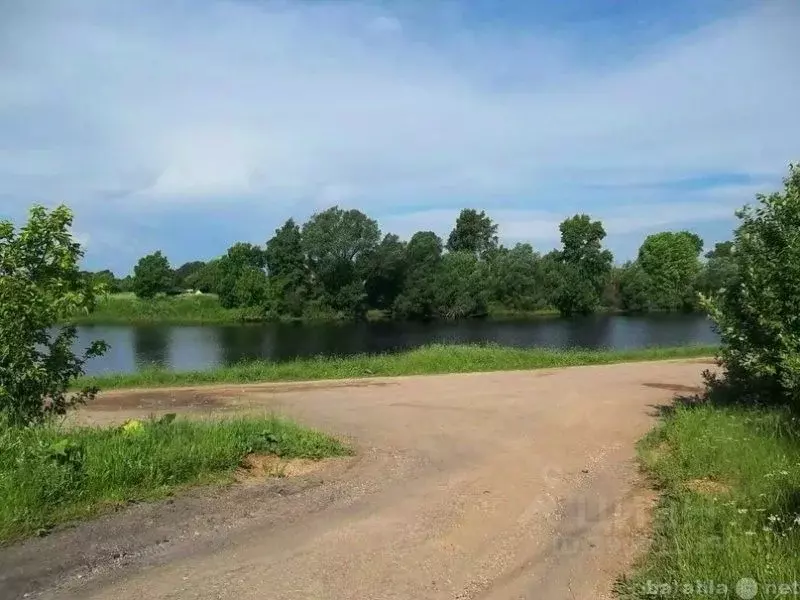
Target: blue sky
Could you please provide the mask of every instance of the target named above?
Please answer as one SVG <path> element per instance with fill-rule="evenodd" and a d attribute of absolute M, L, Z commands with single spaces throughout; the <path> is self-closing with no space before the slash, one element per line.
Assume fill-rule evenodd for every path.
<path fill-rule="evenodd" d="M 0 5 L 0 218 L 23 219 L 30 204 L 67 202 L 76 212 L 75 233 L 86 244 L 86 267 L 127 273 L 140 255 L 162 248 L 174 264 L 220 254 L 234 241 L 264 242 L 288 216 L 300 220 L 332 204 L 363 209 L 387 230 L 406 236 L 423 228 L 447 234 L 461 207 L 484 208 L 499 224 L 503 242 L 528 241 L 544 252 L 558 244 L 558 222 L 576 212 L 588 212 L 606 224 L 608 245 L 620 261 L 633 256 L 645 235 L 656 230 L 692 228 L 710 244 L 730 236 L 734 208 L 778 187 L 790 161 L 800 160 L 800 72 L 799 3 L 795 0 L 681 0 L 654 2 L 611 0 L 418 1 L 178 0 L 40 0 Z"/>

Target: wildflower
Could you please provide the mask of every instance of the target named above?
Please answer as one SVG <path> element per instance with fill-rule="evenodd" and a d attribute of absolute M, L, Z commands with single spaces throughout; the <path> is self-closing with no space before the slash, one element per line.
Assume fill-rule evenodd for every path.
<path fill-rule="evenodd" d="M 779 521 L 781 520 L 780 516 L 776 515 L 769 515 L 768 519 L 770 523 L 774 523 Z"/>
<path fill-rule="evenodd" d="M 133 434 L 141 432 L 143 429 L 143 425 L 141 421 L 137 420 L 129 420 L 124 423 L 122 427 L 122 431 L 127 434 Z"/>

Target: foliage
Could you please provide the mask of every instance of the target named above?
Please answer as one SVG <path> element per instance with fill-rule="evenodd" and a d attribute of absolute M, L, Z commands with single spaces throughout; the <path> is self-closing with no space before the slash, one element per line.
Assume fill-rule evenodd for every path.
<path fill-rule="evenodd" d="M 562 248 L 557 258 L 560 264 L 558 288 L 554 300 L 555 305 L 563 315 L 584 314 L 592 313 L 599 307 L 602 292 L 611 269 L 613 257 L 609 251 L 603 249 L 601 244 L 606 235 L 604 228 L 599 221 L 592 221 L 588 215 L 582 214 L 565 220 L 560 225 Z"/>
<path fill-rule="evenodd" d="M 72 381 L 82 373 L 86 360 L 102 354 L 106 349 L 104 342 L 93 342 L 83 354 L 77 356 L 72 349 L 77 334 L 73 325 L 53 329 L 55 325 L 75 312 L 88 312 L 93 308 L 98 290 L 92 281 L 79 270 L 79 262 L 83 255 L 81 248 L 71 235 L 72 213 L 66 206 L 60 206 L 49 211 L 39 205 L 31 209 L 28 222 L 16 232 L 12 222 L 0 221 L 0 411 L 13 425 L 25 425 L 40 422 L 50 415 L 61 415 L 74 405 L 93 398 L 96 388 L 88 387 L 69 395 L 67 390 Z"/>
<path fill-rule="evenodd" d="M 134 268 L 133 285 L 133 290 L 137 297 L 144 298 L 154 298 L 157 294 L 170 292 L 174 285 L 174 276 L 167 258 L 159 250 L 155 253 L 142 257 Z"/>
<path fill-rule="evenodd" d="M 489 264 L 489 273 L 491 284 L 491 296 L 493 300 L 505 307 L 521 311 L 531 311 L 546 308 L 549 302 L 542 261 L 529 244 L 518 244 L 511 249 L 501 248 L 492 255 Z"/>
<path fill-rule="evenodd" d="M 737 266 L 733 256 L 733 242 L 728 241 L 715 244 L 715 248 L 706 254 L 707 261 L 698 278 L 697 289 L 706 296 L 712 296 L 731 286 L 736 285 L 737 273 Z"/>
<path fill-rule="evenodd" d="M 758 205 L 746 207 L 737 213 L 740 223 L 735 233 L 730 256 L 735 266 L 736 282 L 712 297 L 703 299 L 721 337 L 720 357 L 727 383 L 740 397 L 760 402 L 787 402 L 800 409 L 800 166 L 791 166 L 782 192 L 758 196 Z"/>
<path fill-rule="evenodd" d="M 653 306 L 664 310 L 687 309 L 694 307 L 693 284 L 700 271 L 699 255 L 702 250 L 703 242 L 697 235 L 687 231 L 665 232 L 649 235 L 639 249 L 638 262 L 650 282 L 649 302 Z"/>
<path fill-rule="evenodd" d="M 89 277 L 92 283 L 96 288 L 100 288 L 108 293 L 117 293 L 121 291 L 120 287 L 120 283 L 116 278 L 113 272 L 109 270 L 103 270 L 96 272 L 83 272 L 85 276 Z"/>
<path fill-rule="evenodd" d="M 395 316 L 403 318 L 422 319 L 430 319 L 436 314 L 437 302 L 437 278 L 442 259 L 442 241 L 435 233 L 428 231 L 414 233 L 406 249 L 406 273 L 402 291 L 396 298 L 392 309 Z"/>
<path fill-rule="evenodd" d="M 185 277 L 184 284 L 187 288 L 198 290 L 204 293 L 217 293 L 220 284 L 221 272 L 221 259 L 215 259 L 206 263 L 200 268 Z"/>
<path fill-rule="evenodd" d="M 363 277 L 369 257 L 375 250 L 380 239 L 380 232 L 377 222 L 357 210 L 343 210 L 338 207 L 333 207 L 312 216 L 302 229 L 303 248 L 314 283 L 318 285 L 326 303 L 335 310 L 358 317 L 366 312 L 366 294 Z"/>
<path fill-rule="evenodd" d="M 187 288 L 192 288 L 192 286 L 188 285 L 187 280 L 206 267 L 206 263 L 202 261 L 191 261 L 183 264 L 174 271 L 175 283 L 178 287 L 186 289 Z"/>
<path fill-rule="evenodd" d="M 486 315 L 489 296 L 489 290 L 485 283 L 488 277 L 488 269 L 484 263 L 479 261 L 475 254 L 467 251 L 457 251 L 446 254 L 442 259 L 437 275 L 435 288 L 436 292 L 436 311 L 439 316 L 450 319 L 474 317 Z"/>
<path fill-rule="evenodd" d="M 390 309 L 401 292 L 407 268 L 406 253 L 406 244 L 400 240 L 398 236 L 393 234 L 387 234 L 367 260 L 365 268 L 365 287 L 368 305 L 377 309 L 386 310 Z"/>
<path fill-rule="evenodd" d="M 651 297 L 652 285 L 649 277 L 639 262 L 629 262 L 621 269 L 618 282 L 619 288 L 619 303 L 621 310 L 628 312 L 645 312 L 651 308 Z"/>
<path fill-rule="evenodd" d="M 217 272 L 218 282 L 216 290 L 223 308 L 257 307 L 264 313 L 267 309 L 265 303 L 268 296 L 268 285 L 265 271 L 266 259 L 264 251 L 259 247 L 252 244 L 239 242 L 229 248 L 225 256 L 221 258 L 217 266 Z"/>
<path fill-rule="evenodd" d="M 301 230 L 293 220 L 289 219 L 283 226 L 275 231 L 275 235 L 267 242 L 265 254 L 267 268 L 270 279 L 270 305 L 273 311 L 281 315 L 286 315 L 297 318 L 303 314 L 311 297 L 311 286 L 303 250 Z"/>
<path fill-rule="evenodd" d="M 447 250 L 451 252 L 467 252 L 483 257 L 497 248 L 498 240 L 497 232 L 498 227 L 483 211 L 479 212 L 473 209 L 463 209 L 457 219 L 456 224 L 447 241 Z"/>
<path fill-rule="evenodd" d="M 254 417 L 195 421 L 176 419 L 173 413 L 156 419 L 130 422 L 115 428 L 62 428 L 51 426 L 21 429 L 0 427 L 0 541 L 6 541 L 46 529 L 57 523 L 84 517 L 125 502 L 162 497 L 186 485 L 230 481 L 233 473 L 248 453 L 271 453 L 286 458 L 304 457 L 313 459 L 345 454 L 350 451 L 334 438 L 275 417 Z"/>

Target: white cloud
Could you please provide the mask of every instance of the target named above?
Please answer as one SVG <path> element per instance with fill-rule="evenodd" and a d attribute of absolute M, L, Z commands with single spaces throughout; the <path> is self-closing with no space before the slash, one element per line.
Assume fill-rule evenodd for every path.
<path fill-rule="evenodd" d="M 764 2 L 699 29 L 650 44 L 643 53 L 594 67 L 576 59 L 576 44 L 595 44 L 562 34 L 503 30 L 501 25 L 457 29 L 443 20 L 434 37 L 424 37 L 420 23 L 370 4 L 230 1 L 109 3 L 98 0 L 51 2 L 27 6 L 8 21 L 0 66 L 0 194 L 19 203 L 54 196 L 85 206 L 140 212 L 208 202 L 252 206 L 277 219 L 335 202 L 363 208 L 372 213 L 420 212 L 419 207 L 475 205 L 497 215 L 508 238 L 551 236 L 566 204 L 606 217 L 610 233 L 672 223 L 676 215 L 716 220 L 732 202 L 706 195 L 657 198 L 660 207 L 631 210 L 640 191 L 629 186 L 716 173 L 747 173 L 776 180 L 798 153 L 796 108 L 800 103 L 799 37 L 800 5 L 791 0 Z M 579 186 L 612 183 L 619 191 L 594 194 Z M 385 230 L 399 218 L 379 217 Z M 562 202 L 567 193 L 581 194 L 580 198 Z"/>

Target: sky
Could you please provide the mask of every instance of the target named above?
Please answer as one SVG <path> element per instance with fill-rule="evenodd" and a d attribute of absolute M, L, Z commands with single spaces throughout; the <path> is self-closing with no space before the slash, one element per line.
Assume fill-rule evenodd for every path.
<path fill-rule="evenodd" d="M 660 230 L 692 229 L 710 245 L 730 237 L 736 208 L 778 188 L 790 162 L 800 161 L 799 1 L 795 0 L 663 0 L 655 3 L 618 0 L 375 0 L 371 1 L 295 0 L 0 0 L 0 218 L 22 223 L 31 204 L 68 204 L 75 212 L 74 234 L 85 245 L 85 267 L 127 273 L 141 255 L 162 249 L 174 264 L 217 256 L 237 240 L 263 244 L 289 216 L 299 221 L 332 205 L 359 209 L 378 220 L 382 230 L 406 237 L 421 229 L 447 235 L 462 207 L 484 209 L 498 224 L 502 243 L 529 242 L 542 252 L 559 245 L 558 222 L 578 212 L 604 221 L 607 245 L 619 262 L 634 257 L 645 236 Z"/>

